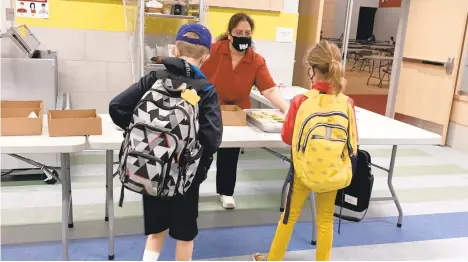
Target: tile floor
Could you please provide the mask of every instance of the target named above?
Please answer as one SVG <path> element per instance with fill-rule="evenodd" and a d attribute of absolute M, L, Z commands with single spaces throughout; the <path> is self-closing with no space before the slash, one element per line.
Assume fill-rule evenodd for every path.
<path fill-rule="evenodd" d="M 397 211 L 392 202 L 373 202 L 366 218 L 362 223 L 344 223 L 341 235 L 335 235 L 335 245 L 332 260 L 468 260 L 467 248 L 468 242 L 468 156 L 449 148 L 427 146 L 423 147 L 400 147 L 397 157 L 394 184 L 405 214 L 402 229 L 395 227 Z M 201 187 L 200 215 L 199 224 L 202 229 L 195 245 L 194 259 L 239 260 L 249 260 L 253 251 L 267 252 L 279 215 L 280 189 L 288 168 L 287 164 L 260 150 L 248 150 L 241 157 L 236 191 L 237 209 L 231 212 L 224 211 L 219 205 L 215 192 L 214 167 L 210 172 L 209 178 Z M 46 185 L 41 182 L 6 182 L 1 185 L 2 260 L 61 260 L 60 245 L 61 191 L 59 185 Z M 71 260 L 107 260 L 107 226 L 103 219 L 105 198 L 104 155 L 96 152 L 86 152 L 73 157 L 72 176 L 75 228 L 69 231 L 74 240 L 70 246 Z M 139 195 L 128 192 L 125 196 L 125 202 L 122 208 L 116 207 L 116 260 L 141 260 L 144 238 L 142 234 L 142 207 Z M 306 209 L 293 237 L 286 260 L 314 260 L 314 249 L 310 244 L 310 209 Z M 388 165 L 391 147 L 379 147 L 364 147 L 371 153 L 375 164 Z M 376 179 L 373 196 L 389 196 L 385 174 L 374 168 Z M 165 260 L 173 259 L 174 241 L 168 241 L 161 258 Z M 115 180 L 114 198 L 118 199 L 120 190 L 119 181 Z"/>

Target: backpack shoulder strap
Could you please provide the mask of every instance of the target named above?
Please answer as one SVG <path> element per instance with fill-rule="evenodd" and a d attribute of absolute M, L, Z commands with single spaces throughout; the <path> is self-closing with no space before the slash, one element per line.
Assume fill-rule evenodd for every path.
<path fill-rule="evenodd" d="M 179 75 L 176 75 L 166 70 L 157 70 L 159 71 L 155 71 L 157 80 L 162 79 L 168 78 L 179 81 L 180 82 L 186 83 L 189 87 L 193 88 L 198 93 L 202 91 L 206 87 L 213 84 L 208 81 L 209 80 L 203 79 L 194 79 Z"/>
<path fill-rule="evenodd" d="M 166 69 L 160 69 L 153 72 L 155 72 L 155 77 L 156 75 L 157 80 L 163 79 L 169 77 L 169 73 L 170 74 Z"/>
<path fill-rule="evenodd" d="M 308 98 L 313 98 L 320 94 L 321 93 L 317 90 L 315 89 L 311 89 L 313 90 L 310 90 L 302 94 Z"/>
<path fill-rule="evenodd" d="M 187 78 L 183 80 L 183 81 L 187 83 L 187 85 L 192 87 L 198 93 L 202 92 L 204 89 L 206 87 L 213 84 L 208 81 L 209 80 L 203 79 L 195 79 Z"/>
<path fill-rule="evenodd" d="M 336 96 L 338 101 L 348 103 L 348 96 L 347 96 L 344 94 L 342 93 L 340 93 Z"/>

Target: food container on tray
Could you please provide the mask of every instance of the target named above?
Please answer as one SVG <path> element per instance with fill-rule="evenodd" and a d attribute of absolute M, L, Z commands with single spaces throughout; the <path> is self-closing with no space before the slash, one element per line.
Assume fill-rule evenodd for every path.
<path fill-rule="evenodd" d="M 271 114 L 276 115 L 282 117 L 282 118 L 284 122 L 284 114 L 282 114 L 279 110 L 275 109 L 247 109 L 249 110 L 245 110 L 245 111 L 247 115 L 247 121 L 251 123 L 257 127 L 261 130 L 265 132 L 272 133 L 281 133 L 282 125 L 283 127 L 283 122 L 279 120 L 272 119 L 267 116 L 259 118 L 255 115 L 262 114 Z"/>

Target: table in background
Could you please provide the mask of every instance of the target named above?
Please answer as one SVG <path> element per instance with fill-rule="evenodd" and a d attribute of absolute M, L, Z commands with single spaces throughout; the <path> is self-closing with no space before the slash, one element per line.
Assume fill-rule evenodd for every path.
<path fill-rule="evenodd" d="M 86 137 L 82 136 L 78 137 L 49 137 L 48 128 L 47 117 L 44 117 L 42 135 L 34 136 L 2 136 L 0 140 L 0 150 L 2 154 L 45 154 L 49 153 L 60 154 L 60 170 L 61 170 L 58 181 L 61 183 L 62 193 L 62 255 L 63 260 L 69 260 L 68 251 L 68 229 L 73 227 L 73 216 L 71 190 L 70 165 L 70 153 L 82 152 L 86 146 Z"/>
<path fill-rule="evenodd" d="M 380 80 L 378 81 L 382 81 L 381 70 L 385 67 L 388 71 L 391 66 L 393 59 L 393 57 L 385 56 L 364 56 L 364 58 L 372 61 L 372 65 L 371 70 L 369 77 L 367 81 L 367 85 L 369 85 L 369 83 L 370 79 L 375 78 Z M 374 76 L 374 72 L 376 68 L 379 76 Z M 378 61 L 377 67 L 376 65 L 376 61 Z M 380 87 L 380 82 L 379 85 Z"/>

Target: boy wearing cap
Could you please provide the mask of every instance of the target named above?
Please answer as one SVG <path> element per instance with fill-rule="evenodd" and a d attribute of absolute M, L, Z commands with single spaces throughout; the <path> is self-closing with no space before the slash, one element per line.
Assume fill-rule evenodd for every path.
<path fill-rule="evenodd" d="M 153 85 L 162 73 L 171 79 L 185 83 L 189 83 L 195 88 L 200 99 L 198 103 L 199 109 L 199 126 L 198 139 L 203 148 L 203 153 L 193 182 L 185 195 L 167 200 L 158 199 L 152 196 L 143 195 L 143 199 L 145 234 L 148 236 L 142 261 L 156 261 L 161 251 L 167 231 L 172 238 L 177 239 L 176 250 L 176 261 L 187 261 L 191 260 L 193 249 L 193 241 L 198 233 L 197 221 L 198 213 L 199 187 L 205 178 L 213 160 L 213 155 L 221 144 L 222 134 L 222 126 L 221 113 L 217 94 L 212 84 L 206 84 L 207 80 L 199 68 L 209 57 L 212 39 L 211 34 L 207 28 L 199 24 L 185 24 L 179 30 L 176 36 L 176 44 L 173 50 L 174 58 L 163 58 L 161 61 L 165 68 L 164 72 L 154 71 L 145 76 L 139 81 L 113 99 L 110 104 L 109 113 L 115 124 L 124 129 L 128 127 L 135 107 L 142 97 Z"/>

